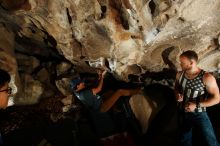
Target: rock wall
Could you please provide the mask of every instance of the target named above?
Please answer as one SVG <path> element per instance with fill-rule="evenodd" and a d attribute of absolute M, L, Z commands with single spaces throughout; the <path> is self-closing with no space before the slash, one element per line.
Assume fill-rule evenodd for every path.
<path fill-rule="evenodd" d="M 11 69 L 7 69 L 15 74 L 19 73 L 17 80 L 23 80 L 31 78 L 32 82 L 24 86 L 28 86 L 35 87 L 30 91 L 38 91 L 33 96 L 33 101 L 37 101 L 37 96 L 49 96 L 53 95 L 55 87 L 51 85 L 50 81 L 54 79 L 52 75 L 57 75 L 56 66 L 63 62 L 68 62 L 68 67 L 62 70 L 71 73 L 75 71 L 80 72 L 95 72 L 99 68 L 105 68 L 117 78 L 126 81 L 130 81 L 130 76 L 140 76 L 148 72 L 159 72 L 165 69 L 179 70 L 178 56 L 182 51 L 190 49 L 194 50 L 199 54 L 201 67 L 210 71 L 218 72 L 220 67 L 219 52 L 220 16 L 220 1 L 218 0 L 126 0 L 92 0 L 88 1 L 84 0 L 24 0 L 20 1 L 4 0 L 0 0 L 0 32 L 2 33 L 0 46 L 8 51 L 2 49 L 1 52 L 5 52 L 9 51 L 14 57 L 8 60 L 8 66 L 2 66 L 2 68 L 10 68 L 10 64 L 14 65 Z M 48 88 L 53 88 L 48 94 L 43 91 Z M 27 59 L 32 61 L 24 61 L 21 55 L 25 55 Z M 43 77 L 45 72 L 47 78 Z M 6 55 L 4 54 L 2 60 Z"/>

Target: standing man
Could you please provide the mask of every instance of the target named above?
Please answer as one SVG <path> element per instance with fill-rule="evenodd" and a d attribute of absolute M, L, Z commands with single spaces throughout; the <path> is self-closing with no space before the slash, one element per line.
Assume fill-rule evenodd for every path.
<path fill-rule="evenodd" d="M 10 80 L 10 75 L 4 70 L 0 69 L 0 109 L 5 109 L 7 107 L 8 103 L 9 95 L 10 95 L 12 90 L 11 89 L 8 84 L 9 84 Z M 3 144 L 1 133 L 0 134 L 0 146 L 4 145 Z"/>
<path fill-rule="evenodd" d="M 182 146 L 192 146 L 192 129 L 197 128 L 203 137 L 201 138 L 206 142 L 206 146 L 219 146 L 218 142 L 215 135 L 214 130 L 206 111 L 206 107 L 209 107 L 218 104 L 220 101 L 219 89 L 215 79 L 213 75 L 203 70 L 197 66 L 198 56 L 196 52 L 189 50 L 182 53 L 179 58 L 182 71 L 178 72 L 176 76 L 175 88 L 176 100 L 182 105 L 183 113 L 183 122 L 180 128 L 182 129 L 181 134 L 181 139 L 180 141 Z"/>

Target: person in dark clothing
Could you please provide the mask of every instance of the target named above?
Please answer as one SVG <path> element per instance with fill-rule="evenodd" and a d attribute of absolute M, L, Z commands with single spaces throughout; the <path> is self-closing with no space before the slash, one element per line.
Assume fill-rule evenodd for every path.
<path fill-rule="evenodd" d="M 218 104 L 220 100 L 219 89 L 215 79 L 213 75 L 203 70 L 197 66 L 198 56 L 196 52 L 189 50 L 182 53 L 179 58 L 180 60 L 180 65 L 183 71 L 179 71 L 176 76 L 175 89 L 176 100 L 178 101 L 181 109 L 182 109 L 183 119 L 181 127 L 181 137 L 180 141 L 182 146 L 192 146 L 192 130 L 197 128 L 202 137 L 202 140 L 206 141 L 206 146 L 220 146 L 216 138 L 213 127 L 209 118 L 206 111 L 206 108 L 214 105 Z"/>
<path fill-rule="evenodd" d="M 0 109 L 5 109 L 7 107 L 8 103 L 9 95 L 10 95 L 12 90 L 9 86 L 10 85 L 8 85 L 10 81 L 10 77 L 9 73 L 4 70 L 0 69 Z M 0 132 L 0 146 L 4 145 L 3 144 L 3 142 L 2 137 Z"/>
<path fill-rule="evenodd" d="M 74 78 L 72 81 L 71 88 L 75 91 L 73 91 L 77 98 L 85 105 L 91 109 L 102 112 L 107 112 L 115 103 L 120 97 L 125 96 L 131 96 L 135 94 L 137 94 L 141 92 L 141 88 L 131 89 L 119 89 L 107 97 L 106 95 L 99 95 L 98 93 L 102 90 L 103 84 L 104 74 L 105 76 L 106 71 L 104 71 L 100 74 L 98 86 L 96 87 L 91 88 L 91 89 L 86 87 L 84 81 L 84 80 L 79 77 L 78 78 Z"/>

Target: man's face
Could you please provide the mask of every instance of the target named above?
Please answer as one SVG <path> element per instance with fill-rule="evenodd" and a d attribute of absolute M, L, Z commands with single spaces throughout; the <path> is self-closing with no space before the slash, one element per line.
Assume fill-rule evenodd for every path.
<path fill-rule="evenodd" d="M 77 91 L 84 89 L 85 87 L 85 83 L 84 82 L 80 82 L 77 86 L 77 89 L 75 90 L 79 90 Z"/>
<path fill-rule="evenodd" d="M 185 70 L 190 70 L 192 68 L 193 62 L 193 61 L 184 56 L 181 56 L 180 59 L 180 65 L 182 69 L 182 70 L 187 71 Z"/>
<path fill-rule="evenodd" d="M 11 91 L 9 90 L 12 90 L 8 87 L 8 83 L 5 84 L 5 85 L 0 88 L 0 108 L 6 109 L 5 108 L 7 107 L 8 103 L 9 96 Z"/>

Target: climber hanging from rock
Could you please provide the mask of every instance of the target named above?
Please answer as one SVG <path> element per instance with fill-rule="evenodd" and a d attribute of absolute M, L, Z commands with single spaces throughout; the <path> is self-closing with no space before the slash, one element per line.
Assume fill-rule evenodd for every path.
<path fill-rule="evenodd" d="M 120 97 L 125 96 L 131 96 L 135 94 L 141 93 L 142 91 L 140 87 L 131 89 L 119 89 L 114 92 L 108 93 L 109 94 L 99 95 L 99 94 L 101 91 L 103 86 L 103 82 L 105 75 L 107 71 L 105 69 L 104 71 L 100 71 L 99 76 L 99 81 L 97 87 L 87 88 L 85 84 L 85 79 L 78 77 L 74 78 L 71 82 L 71 88 L 78 99 L 85 105 L 90 108 L 94 110 L 97 110 L 103 112 L 107 112 L 116 102 Z"/>

